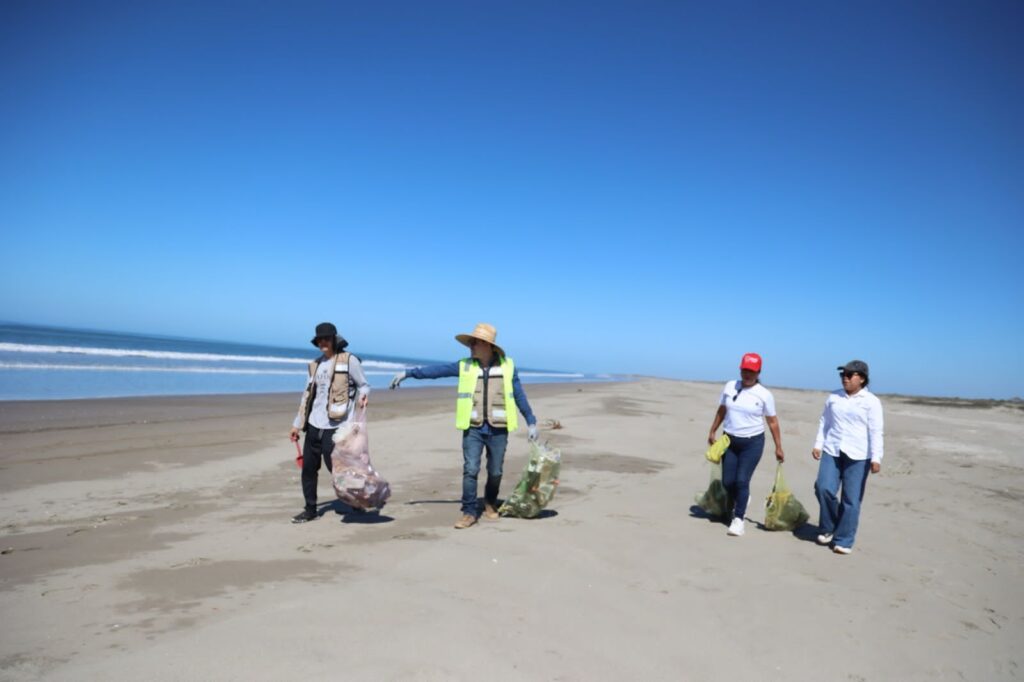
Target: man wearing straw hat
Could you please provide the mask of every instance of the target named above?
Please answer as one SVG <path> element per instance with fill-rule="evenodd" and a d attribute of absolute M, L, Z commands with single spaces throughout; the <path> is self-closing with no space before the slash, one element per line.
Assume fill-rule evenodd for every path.
<path fill-rule="evenodd" d="M 407 378 L 428 379 L 459 377 L 455 426 L 463 431 L 462 441 L 464 461 L 461 515 L 454 527 L 458 529 L 468 528 L 477 522 L 478 478 L 483 450 L 487 450 L 487 476 L 484 499 L 484 517 L 492 520 L 498 518 L 497 501 L 509 432 L 518 428 L 518 410 L 526 420 L 530 440 L 537 440 L 536 418 L 531 409 L 513 362 L 496 343 L 496 330 L 491 324 L 479 323 L 471 334 L 458 334 L 456 340 L 471 349 L 471 357 L 453 363 L 413 368 L 397 373 L 389 386 L 394 390 Z"/>

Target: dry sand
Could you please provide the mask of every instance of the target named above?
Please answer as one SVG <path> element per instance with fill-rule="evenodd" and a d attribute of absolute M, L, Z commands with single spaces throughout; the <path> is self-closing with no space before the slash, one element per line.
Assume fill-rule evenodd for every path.
<path fill-rule="evenodd" d="M 305 526 L 288 523 L 302 502 L 293 448 L 285 437 L 298 396 L 264 396 L 0 403 L 0 613 L 0 679 L 284 680 L 289 679 L 470 680 L 996 680 L 1024 678 L 1024 519 L 1024 412 L 1011 407 L 920 404 L 908 398 L 885 398 L 888 450 L 882 473 L 870 479 L 855 553 L 843 558 L 815 545 L 813 525 L 795 533 L 766 533 L 750 522 L 744 538 L 727 538 L 724 526 L 692 513 L 693 496 L 708 483 L 702 445 L 721 387 L 709 384 L 647 380 L 628 384 L 530 386 L 531 401 L 540 419 L 558 418 L 565 428 L 543 434 L 564 451 L 563 483 L 546 518 L 529 521 L 505 519 L 455 531 L 461 475 L 459 435 L 453 427 L 454 388 L 374 393 L 370 415 L 371 456 L 394 487 L 393 498 L 380 516 L 355 515 L 334 502 L 328 476 L 320 475 L 324 517 Z M 790 483 L 816 520 L 810 448 L 825 393 L 776 389 Z M 759 522 L 774 473 L 771 442 L 754 478 L 748 519 Z M 503 493 L 513 488 L 528 452 L 524 433 L 510 439 Z"/>

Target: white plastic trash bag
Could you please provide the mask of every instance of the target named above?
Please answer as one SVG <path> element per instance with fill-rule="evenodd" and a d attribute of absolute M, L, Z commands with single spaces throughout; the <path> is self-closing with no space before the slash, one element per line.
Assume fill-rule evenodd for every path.
<path fill-rule="evenodd" d="M 333 437 L 335 445 L 332 455 L 332 478 L 336 493 L 341 500 L 353 508 L 364 509 L 382 509 L 390 495 L 390 487 L 387 481 L 375 470 L 370 462 L 366 421 L 366 409 L 361 409 L 353 420 L 338 428 Z"/>

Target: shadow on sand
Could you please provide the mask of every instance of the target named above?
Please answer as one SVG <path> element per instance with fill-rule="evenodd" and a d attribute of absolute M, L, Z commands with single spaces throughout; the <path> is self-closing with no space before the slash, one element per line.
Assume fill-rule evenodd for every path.
<path fill-rule="evenodd" d="M 729 525 L 727 521 L 724 517 L 709 514 L 701 507 L 697 505 L 693 505 L 689 509 L 691 519 L 692 518 L 702 519 L 712 523 Z"/>
<path fill-rule="evenodd" d="M 461 504 L 461 500 L 457 499 L 442 499 L 438 500 L 412 500 L 404 503 L 407 505 L 436 504 L 442 505 L 447 504 Z M 542 509 L 538 515 L 532 519 L 523 519 L 526 520 L 536 520 L 552 518 L 558 516 L 558 511 L 551 509 Z M 477 514 L 479 516 L 483 514 L 482 502 Z M 499 499 L 496 504 L 499 508 L 505 500 Z M 518 518 L 516 517 L 501 517 L 504 518 Z"/>
<path fill-rule="evenodd" d="M 340 522 L 348 524 L 358 524 L 371 525 L 392 522 L 394 518 L 383 514 L 380 510 L 376 510 L 368 511 L 351 507 L 340 500 L 334 500 L 331 502 L 319 506 L 318 512 L 321 516 L 330 511 L 341 517 Z"/>
<path fill-rule="evenodd" d="M 522 518 L 510 516 L 502 517 L 503 519 L 533 521 L 553 518 L 558 516 L 558 512 L 553 509 L 541 509 L 537 517 L 529 518 Z"/>
<path fill-rule="evenodd" d="M 818 528 L 816 525 L 805 523 L 791 532 L 793 536 L 802 541 L 809 542 L 817 544 L 817 536 L 819 532 Z"/>

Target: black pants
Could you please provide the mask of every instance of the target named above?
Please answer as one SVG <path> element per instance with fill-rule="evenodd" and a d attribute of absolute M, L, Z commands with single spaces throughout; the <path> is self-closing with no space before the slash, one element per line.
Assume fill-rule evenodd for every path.
<path fill-rule="evenodd" d="M 315 511 L 317 504 L 318 473 L 322 459 L 328 473 L 332 468 L 332 461 L 331 456 L 334 448 L 333 435 L 337 429 L 319 429 L 308 425 L 303 450 L 303 463 L 301 479 L 306 509 Z"/>

